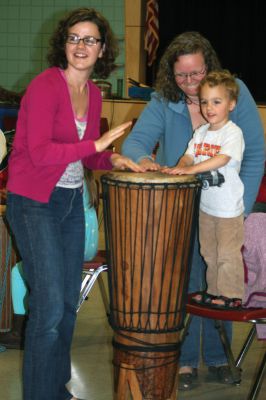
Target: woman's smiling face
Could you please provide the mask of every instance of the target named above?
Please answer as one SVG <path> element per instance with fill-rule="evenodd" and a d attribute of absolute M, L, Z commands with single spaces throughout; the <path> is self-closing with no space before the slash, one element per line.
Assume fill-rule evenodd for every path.
<path fill-rule="evenodd" d="M 72 68 L 80 70 L 86 70 L 91 73 L 96 62 L 98 58 L 101 58 L 103 54 L 104 48 L 101 42 L 99 41 L 94 45 L 85 44 L 83 40 L 80 40 L 79 43 L 74 44 L 67 41 L 65 46 L 66 56 L 68 63 L 68 68 Z M 83 39 L 86 37 L 93 37 L 96 39 L 101 39 L 100 33 L 97 25 L 91 22 L 85 21 L 87 22 L 80 22 L 72 26 L 69 30 L 68 35 L 71 36 L 73 35 Z"/>
<path fill-rule="evenodd" d="M 201 80 L 205 77 L 207 70 L 205 63 L 204 58 L 201 52 L 197 52 L 199 53 L 188 54 L 180 56 L 174 64 L 173 70 L 176 82 L 180 89 L 188 96 L 196 96 L 198 93 L 198 87 Z"/>

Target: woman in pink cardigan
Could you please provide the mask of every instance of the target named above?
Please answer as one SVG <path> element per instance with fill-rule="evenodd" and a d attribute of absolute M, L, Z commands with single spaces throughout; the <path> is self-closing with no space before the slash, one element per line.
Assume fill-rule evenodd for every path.
<path fill-rule="evenodd" d="M 130 123 L 125 123 L 100 137 L 99 132 L 101 109 L 101 97 L 99 89 L 89 79 L 93 71 L 99 78 L 106 78 L 114 68 L 114 62 L 117 55 L 117 43 L 106 19 L 93 9 L 82 8 L 73 11 L 60 21 L 51 41 L 51 47 L 48 57 L 50 67 L 35 78 L 29 85 L 21 102 L 13 148 L 9 161 L 7 216 L 23 261 L 23 270 L 29 289 L 29 317 L 26 331 L 23 373 L 24 400 L 63 400 L 76 399 L 65 387 L 71 376 L 70 350 L 76 315 L 76 307 L 79 295 L 84 254 L 84 216 L 82 192 L 83 188 L 83 168 L 97 169 L 130 168 L 135 171 L 142 171 L 140 167 L 125 157 L 105 150 L 115 139 L 122 135 Z"/>

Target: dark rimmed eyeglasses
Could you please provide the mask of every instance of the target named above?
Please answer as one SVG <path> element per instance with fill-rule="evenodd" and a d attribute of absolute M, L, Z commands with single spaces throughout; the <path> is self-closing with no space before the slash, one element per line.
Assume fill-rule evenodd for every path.
<path fill-rule="evenodd" d="M 102 42 L 102 39 L 99 39 L 92 36 L 86 36 L 83 38 L 81 38 L 77 35 L 72 34 L 68 36 L 66 41 L 67 43 L 76 45 L 80 43 L 80 41 L 83 41 L 84 45 L 89 46 L 93 46 L 97 45 L 98 42 Z"/>

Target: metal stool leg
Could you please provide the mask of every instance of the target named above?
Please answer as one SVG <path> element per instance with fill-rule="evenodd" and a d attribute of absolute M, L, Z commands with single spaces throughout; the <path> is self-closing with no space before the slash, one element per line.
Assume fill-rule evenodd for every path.
<path fill-rule="evenodd" d="M 81 292 L 77 307 L 77 312 L 78 312 L 83 302 L 84 302 L 93 286 L 97 279 L 99 279 L 102 272 L 107 270 L 107 266 L 106 265 L 102 265 L 96 269 L 92 269 L 87 271 L 85 271 L 85 276 L 86 275 L 82 283 Z M 107 296 L 105 292 L 105 297 L 103 297 L 103 300 L 106 311 L 107 310 L 106 305 L 109 302 L 106 300 Z M 105 290 L 104 286 L 103 287 L 102 285 L 101 292 L 102 295 Z M 102 280 L 102 284 L 103 286 L 104 284 Z"/>
<path fill-rule="evenodd" d="M 241 350 L 236 361 L 236 367 L 240 367 L 240 366 L 244 360 L 245 357 L 255 337 L 256 333 L 256 328 L 255 324 L 253 324 L 251 329 L 244 344 L 243 345 Z"/>
<path fill-rule="evenodd" d="M 106 289 L 103 278 L 102 274 L 101 273 L 98 277 L 98 281 L 99 287 L 101 294 L 105 309 L 107 317 L 108 316 L 110 315 L 109 300 Z"/>
<path fill-rule="evenodd" d="M 215 320 L 215 325 L 219 332 L 220 336 L 224 349 L 232 375 L 235 384 L 240 384 L 241 380 L 241 372 L 240 368 L 236 367 L 236 363 L 232 352 L 230 343 L 227 336 L 224 326 L 223 321 L 219 320 Z"/>
<path fill-rule="evenodd" d="M 189 327 L 192 320 L 192 314 L 187 314 L 189 315 L 186 315 L 185 323 L 184 324 L 184 328 L 181 335 L 180 342 L 181 340 L 181 345 L 182 345 L 188 333 Z"/>
<path fill-rule="evenodd" d="M 256 400 L 260 391 L 261 386 L 266 369 L 266 351 L 265 353 L 262 362 L 261 362 L 257 376 L 252 388 L 247 399 L 248 400 Z"/>

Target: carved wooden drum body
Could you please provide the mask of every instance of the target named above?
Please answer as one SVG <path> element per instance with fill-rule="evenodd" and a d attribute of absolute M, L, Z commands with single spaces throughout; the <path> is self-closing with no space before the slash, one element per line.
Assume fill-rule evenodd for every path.
<path fill-rule="evenodd" d="M 171 176 L 156 172 L 149 172 L 141 174 L 129 172 L 112 172 L 102 176 L 106 243 L 109 264 L 108 277 L 110 296 L 110 314 L 109 321 L 114 331 L 113 347 L 114 355 L 115 395 L 117 399 L 144 399 L 163 400 L 176 398 L 177 372 L 179 353 L 179 332 L 183 326 L 187 290 L 194 238 L 195 224 L 198 211 L 199 196 L 201 184 L 194 176 Z"/>

